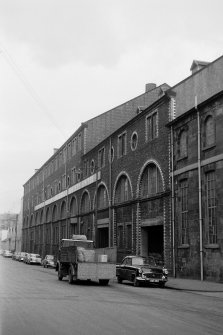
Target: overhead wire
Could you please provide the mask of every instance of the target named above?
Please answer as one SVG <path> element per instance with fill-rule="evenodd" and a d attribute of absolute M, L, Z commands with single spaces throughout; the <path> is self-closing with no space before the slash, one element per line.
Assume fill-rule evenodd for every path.
<path fill-rule="evenodd" d="M 0 54 L 2 54 L 4 58 L 16 75 L 25 88 L 42 112 L 46 114 L 48 118 L 59 132 L 61 136 L 62 134 L 63 139 L 65 139 L 65 135 L 61 128 L 57 123 L 53 116 L 52 115 L 49 111 L 47 107 L 43 102 L 37 93 L 16 63 L 13 59 L 12 57 L 6 49 L 0 45 Z"/>

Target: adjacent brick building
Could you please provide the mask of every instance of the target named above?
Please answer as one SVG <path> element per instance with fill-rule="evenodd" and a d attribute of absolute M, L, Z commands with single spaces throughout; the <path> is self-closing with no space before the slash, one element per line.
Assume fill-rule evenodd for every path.
<path fill-rule="evenodd" d="M 223 124 L 223 56 L 212 63 L 194 61 L 192 65 L 193 74 L 174 87 L 170 91 L 175 102 L 175 109 L 174 118 L 169 125 L 173 136 L 172 165 L 173 179 L 172 188 L 173 204 L 174 252 L 175 272 L 179 276 L 223 281 L 223 214 L 222 210 L 223 186 L 223 134 L 222 130 Z"/>

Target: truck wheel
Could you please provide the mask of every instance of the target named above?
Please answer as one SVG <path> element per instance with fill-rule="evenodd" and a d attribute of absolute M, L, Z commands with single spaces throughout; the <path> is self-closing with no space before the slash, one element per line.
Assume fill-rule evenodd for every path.
<path fill-rule="evenodd" d="M 73 282 L 73 277 L 71 268 L 69 268 L 68 279 L 69 284 L 72 284 Z"/>
<path fill-rule="evenodd" d="M 58 280 L 62 281 L 63 277 L 61 274 L 60 270 L 58 270 Z"/>
<path fill-rule="evenodd" d="M 104 279 L 99 279 L 99 284 L 103 286 L 104 286 L 108 285 L 109 281 L 110 280 Z"/>
<path fill-rule="evenodd" d="M 117 276 L 117 282 L 121 284 L 123 280 L 122 279 L 120 276 Z"/>

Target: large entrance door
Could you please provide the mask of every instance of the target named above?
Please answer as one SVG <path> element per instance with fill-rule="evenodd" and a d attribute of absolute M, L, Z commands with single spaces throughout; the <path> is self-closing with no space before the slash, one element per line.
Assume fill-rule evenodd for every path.
<path fill-rule="evenodd" d="M 101 228 L 103 227 L 97 229 L 98 237 L 97 235 L 98 239 L 97 237 L 98 243 L 98 247 L 100 248 L 104 248 L 109 246 L 109 229 L 110 228 L 106 227 Z"/>
<path fill-rule="evenodd" d="M 155 226 L 150 226 L 142 227 L 141 230 L 141 251 L 143 256 L 153 256 L 157 258 L 163 258 L 163 225 L 153 225 Z"/>

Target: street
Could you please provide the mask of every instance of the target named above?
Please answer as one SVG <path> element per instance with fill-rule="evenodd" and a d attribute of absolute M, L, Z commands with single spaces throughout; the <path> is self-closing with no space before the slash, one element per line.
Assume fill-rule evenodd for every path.
<path fill-rule="evenodd" d="M 29 265 L 8 259 L 0 257 L 0 312 L 1 330 L 0 335 L 24 335 L 69 334 L 98 335 L 143 334 L 158 335 L 191 334 L 196 335 L 213 334 L 222 334 L 223 324 L 223 296 L 216 297 L 171 289 L 167 288 L 163 289 L 154 287 L 135 287 L 129 283 L 118 284 L 115 280 L 106 287 L 101 286 L 97 283 L 81 283 L 70 285 L 65 278 L 61 283 L 57 278 L 57 274 L 54 269 L 45 269 L 41 266 Z"/>

